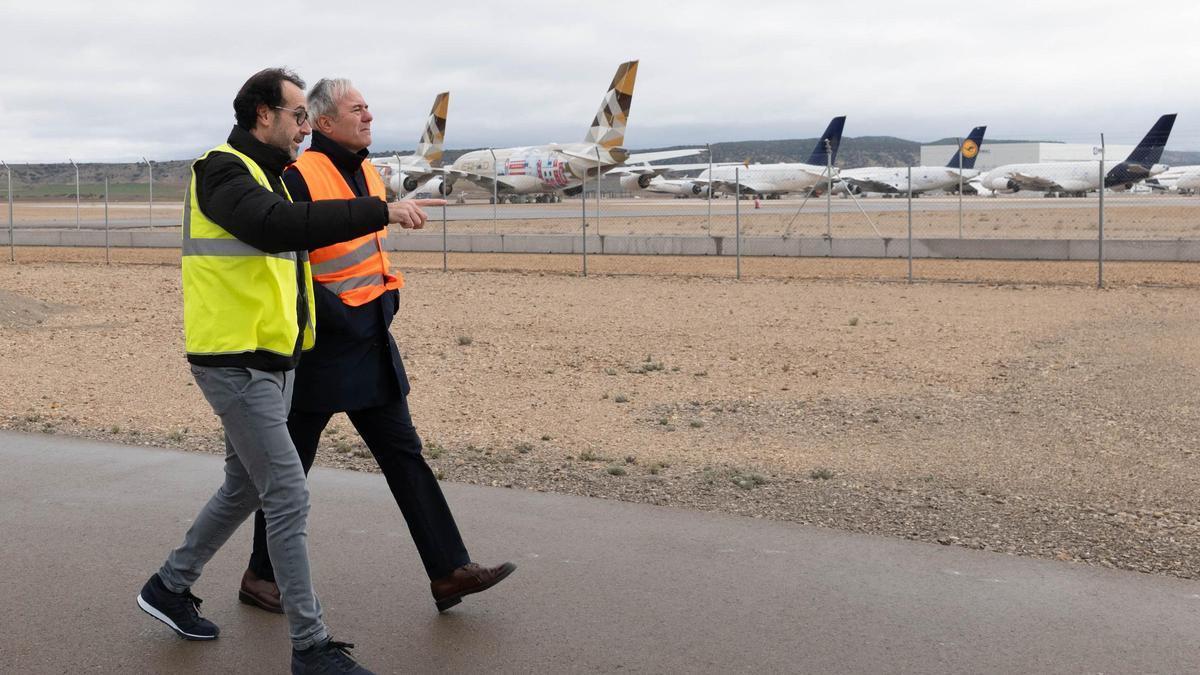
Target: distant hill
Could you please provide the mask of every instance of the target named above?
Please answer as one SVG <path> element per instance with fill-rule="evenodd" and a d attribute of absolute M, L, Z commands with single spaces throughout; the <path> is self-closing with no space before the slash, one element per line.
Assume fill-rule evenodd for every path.
<path fill-rule="evenodd" d="M 921 143 L 889 136 L 868 136 L 864 137 L 844 137 L 835 164 L 840 167 L 873 166 L 904 166 L 919 163 Z M 726 142 L 713 144 L 713 161 L 762 163 L 807 161 L 818 138 Z M 17 197 L 55 198 L 74 195 L 75 172 L 71 164 L 12 164 L 14 191 Z M 104 178 L 107 174 L 111 185 L 148 185 L 150 174 L 146 164 L 123 163 L 119 164 L 79 164 L 80 180 L 85 196 L 102 194 Z M 153 162 L 156 198 L 168 199 L 180 195 L 189 178 L 191 159 Z M 1162 163 L 1174 166 L 1200 165 L 1200 151 L 1168 151 L 1163 152 Z M 462 155 L 478 148 L 445 150 L 444 161 L 449 164 Z M 985 145 L 1036 141 L 985 139 Z M 693 146 L 672 146 L 634 150 L 638 152 L 679 149 Z M 672 163 L 703 162 L 706 158 L 702 156 L 668 161 Z M 954 145 L 957 138 L 943 138 L 926 144 Z M 410 155 L 411 149 L 401 152 L 378 152 L 372 156 Z"/>

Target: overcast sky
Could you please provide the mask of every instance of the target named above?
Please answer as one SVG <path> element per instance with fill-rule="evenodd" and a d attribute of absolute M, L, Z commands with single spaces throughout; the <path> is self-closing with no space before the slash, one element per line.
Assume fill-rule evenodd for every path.
<path fill-rule="evenodd" d="M 846 114 L 846 136 L 889 135 L 920 141 L 963 135 L 974 125 L 988 124 L 988 137 L 1096 142 L 1101 130 L 1112 143 L 1135 143 L 1161 113 L 1180 112 L 1169 149 L 1200 150 L 1200 91 L 1193 73 L 1200 60 L 1200 4 L 1047 0 L 1041 3 L 888 1 L 826 2 L 496 2 L 490 10 L 484 3 L 340 2 L 121 2 L 0 0 L 0 159 L 8 161 L 122 161 L 144 156 L 160 160 L 188 158 L 224 140 L 233 122 L 231 99 L 248 76 L 264 66 L 289 65 L 310 83 L 331 75 L 353 79 L 376 114 L 373 150 L 412 150 L 437 91 L 451 91 L 446 146 L 456 148 L 581 141 L 619 62 L 641 59 L 625 145 L 632 149 L 676 144 L 817 136 L 833 115 Z"/>

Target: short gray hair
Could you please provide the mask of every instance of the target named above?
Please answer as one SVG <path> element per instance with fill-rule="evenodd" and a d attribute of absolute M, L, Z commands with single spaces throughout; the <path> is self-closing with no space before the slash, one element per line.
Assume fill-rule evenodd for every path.
<path fill-rule="evenodd" d="M 354 84 L 347 78 L 321 78 L 312 88 L 307 96 L 307 103 L 310 119 L 315 120 L 323 115 L 336 119 L 338 115 L 337 104 Z"/>

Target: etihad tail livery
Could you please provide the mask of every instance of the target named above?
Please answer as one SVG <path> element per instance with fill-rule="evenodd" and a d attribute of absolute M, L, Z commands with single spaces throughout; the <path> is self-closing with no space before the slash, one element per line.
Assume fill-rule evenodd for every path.
<path fill-rule="evenodd" d="M 1098 161 L 1078 161 L 1005 165 L 989 171 L 979 178 L 980 185 L 987 190 L 1009 193 L 1023 190 L 1082 195 L 1100 188 L 1101 181 Z M 1106 171 L 1103 182 L 1105 189 L 1126 190 L 1138 182 L 1165 172 L 1169 168 L 1159 163 L 1177 115 L 1168 114 L 1160 117 L 1151 129 L 1125 160 L 1116 164 Z"/>
<path fill-rule="evenodd" d="M 945 167 L 931 166 L 912 166 L 912 193 L 917 194 L 928 191 L 945 190 L 957 190 L 960 183 L 960 160 L 961 164 L 961 182 L 977 176 L 979 172 L 973 168 L 983 143 L 986 126 L 974 127 Z M 873 193 L 892 194 L 907 193 L 909 189 L 909 175 L 907 167 L 864 167 L 841 170 L 838 175 L 842 184 L 834 188 L 841 187 L 855 194 Z"/>
<path fill-rule="evenodd" d="M 459 157 L 447 171 L 446 181 L 465 179 L 490 192 L 494 190 L 501 200 L 518 201 L 533 195 L 537 202 L 560 201 L 563 194 L 577 194 L 582 190 L 583 180 L 592 178 L 626 162 L 645 162 L 697 154 L 702 148 L 631 155 L 623 146 L 638 66 L 637 60 L 620 64 L 582 142 L 472 151 Z"/>
<path fill-rule="evenodd" d="M 437 94 L 414 155 L 376 158 L 370 160 L 383 177 L 390 196 L 403 197 L 417 193 L 435 192 L 439 195 L 448 195 L 452 188 L 444 183 L 439 175 L 441 167 L 449 97 L 448 91 Z"/>

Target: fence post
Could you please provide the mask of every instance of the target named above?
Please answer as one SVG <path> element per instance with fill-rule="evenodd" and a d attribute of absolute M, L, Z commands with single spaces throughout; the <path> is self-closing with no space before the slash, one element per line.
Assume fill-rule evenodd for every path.
<path fill-rule="evenodd" d="M 963 157 L 963 142 L 961 138 L 958 139 L 958 150 L 956 154 L 958 155 L 958 177 L 959 181 L 958 192 L 958 220 L 959 238 L 963 239 L 963 169 L 962 165 Z"/>
<path fill-rule="evenodd" d="M 153 223 L 153 170 L 151 162 L 143 156 L 142 160 L 147 164 L 149 172 L 149 228 L 152 230 L 154 226 Z"/>
<path fill-rule="evenodd" d="M 580 195 L 581 199 L 581 222 L 582 256 L 582 276 L 587 278 L 587 243 L 586 230 L 587 226 L 586 217 L 586 207 L 587 203 L 586 196 L 586 175 L 583 176 L 581 183 Z"/>
<path fill-rule="evenodd" d="M 1105 223 L 1104 212 L 1104 196 L 1106 180 L 1105 167 L 1105 145 L 1104 134 L 1101 132 L 1101 143 L 1099 169 L 1099 195 L 1098 234 L 1098 288 L 1104 288 L 1104 227 Z"/>
<path fill-rule="evenodd" d="M 912 179 L 912 167 L 909 166 L 907 172 L 907 269 L 907 281 L 911 284 L 913 280 L 912 230 L 912 201 L 913 197 L 911 177 Z"/>
<path fill-rule="evenodd" d="M 7 191 L 9 224 L 10 254 L 10 262 L 15 262 L 14 218 L 13 213 L 13 199 L 12 176 L 11 168 L 6 162 L 0 161 L 6 170 L 7 174 Z"/>
<path fill-rule="evenodd" d="M 105 233 L 105 255 L 106 265 L 111 263 L 110 252 L 109 223 L 109 178 L 105 174 L 104 184 L 105 188 L 104 197 L 104 211 Z"/>
<path fill-rule="evenodd" d="M 81 229 L 81 222 L 80 211 L 81 207 L 80 188 L 80 178 L 78 166 L 71 158 L 68 158 L 69 163 L 73 166 L 75 173 L 76 201 L 76 211 L 77 231 Z"/>
<path fill-rule="evenodd" d="M 601 187 L 602 165 L 599 146 L 596 147 L 597 163 L 597 173 L 596 196 L 597 211 L 595 215 L 597 236 L 600 236 L 601 199 Z"/>
<path fill-rule="evenodd" d="M 831 207 L 832 185 L 832 151 L 830 142 L 827 138 L 824 142 L 827 158 L 827 237 L 832 240 L 831 227 Z"/>
<path fill-rule="evenodd" d="M 493 149 L 489 148 L 489 152 L 492 158 L 493 178 L 493 220 L 494 234 L 498 234 L 498 169 L 496 161 L 496 157 Z"/>
<path fill-rule="evenodd" d="M 735 167 L 735 244 L 736 266 L 736 277 L 739 281 L 741 277 L 741 270 L 740 247 L 741 240 L 740 219 L 740 167 Z"/>
<path fill-rule="evenodd" d="M 447 225 L 447 207 L 444 203 L 442 206 L 442 218 L 443 232 L 442 241 L 443 263 L 443 271 L 444 273 L 448 271 L 448 248 Z"/>
<path fill-rule="evenodd" d="M 713 161 L 711 151 L 711 143 L 706 143 L 706 149 L 708 156 L 708 172 L 707 176 L 709 182 L 707 188 L 707 230 L 711 236 L 712 197 L 712 165 Z"/>

